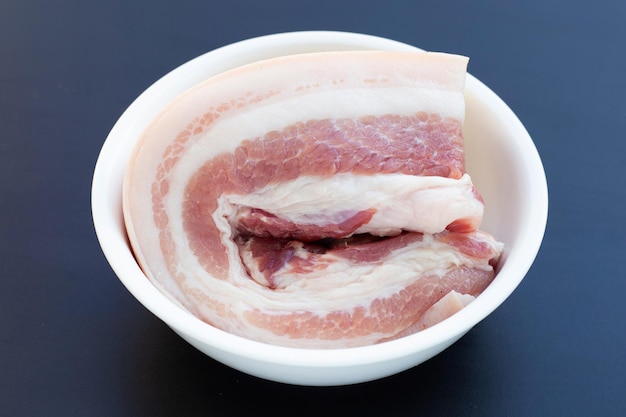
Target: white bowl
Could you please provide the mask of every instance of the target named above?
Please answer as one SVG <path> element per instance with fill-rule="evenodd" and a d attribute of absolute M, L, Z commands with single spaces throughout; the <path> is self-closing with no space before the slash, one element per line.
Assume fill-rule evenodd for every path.
<path fill-rule="evenodd" d="M 546 177 L 540 158 L 531 138 L 516 116 L 502 100 L 480 81 L 469 75 L 466 86 L 467 105 L 465 131 L 467 168 L 486 202 L 486 213 L 482 229 L 493 234 L 507 245 L 495 280 L 475 301 L 458 313 L 438 324 L 419 333 L 390 342 L 358 348 L 325 350 L 278 347 L 245 339 L 214 328 L 179 308 L 155 288 L 141 271 L 130 249 L 123 221 L 121 202 L 123 176 L 132 149 L 144 128 L 163 107 L 182 92 L 210 76 L 246 63 L 287 54 L 318 51 L 360 49 L 415 50 L 413 46 L 374 36 L 341 32 L 317 32 L 313 31 L 276 34 L 243 41 L 214 50 L 188 62 L 161 78 L 136 99 L 122 115 L 107 137 L 96 164 L 92 187 L 92 211 L 95 229 L 103 251 L 115 273 L 131 293 L 147 308 L 193 346 L 216 360 L 246 373 L 274 381 L 304 385 L 339 385 L 363 382 L 388 376 L 418 365 L 447 348 L 498 307 L 515 289 L 528 271 L 539 249 L 546 227 L 548 204 Z"/>

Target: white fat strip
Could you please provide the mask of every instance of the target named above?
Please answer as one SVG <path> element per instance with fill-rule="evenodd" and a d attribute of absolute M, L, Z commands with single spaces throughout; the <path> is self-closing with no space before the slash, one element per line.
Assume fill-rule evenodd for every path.
<path fill-rule="evenodd" d="M 391 295 L 415 281 L 416 277 L 432 275 L 443 276 L 452 268 L 463 265 L 472 268 L 491 268 L 482 261 L 465 254 L 445 243 L 439 242 L 430 235 L 425 235 L 423 240 L 411 243 L 395 250 L 385 257 L 374 262 L 353 262 L 330 253 L 322 256 L 329 262 L 329 267 L 304 274 L 291 272 L 288 267 L 275 274 L 280 290 L 273 290 L 273 294 L 288 293 L 291 301 L 295 303 L 310 303 L 323 309 L 332 307 L 337 308 L 337 300 L 341 300 L 341 304 L 358 306 L 371 301 L 376 293 L 383 298 Z"/>
<path fill-rule="evenodd" d="M 360 228 L 356 233 L 369 233 L 380 236 L 397 234 L 401 229 L 429 233 L 439 233 L 457 218 L 473 218 L 478 222 L 482 217 L 484 206 L 474 195 L 471 179 L 467 174 L 460 179 L 455 179 L 432 176 L 413 176 L 398 174 L 355 175 L 347 173 L 325 178 L 303 176 L 289 182 L 267 186 L 262 189 L 246 195 L 232 195 L 226 197 L 230 204 L 258 208 L 298 224 L 312 224 L 320 226 L 341 223 L 348 214 L 375 208 L 376 212 L 370 222 Z"/>

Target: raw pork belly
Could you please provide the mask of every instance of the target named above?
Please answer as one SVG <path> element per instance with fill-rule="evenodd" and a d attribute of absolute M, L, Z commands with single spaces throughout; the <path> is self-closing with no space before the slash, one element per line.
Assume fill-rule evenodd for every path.
<path fill-rule="evenodd" d="M 503 246 L 479 228 L 485 205 L 465 171 L 463 140 L 465 57 L 439 53 L 362 51 L 305 54 L 278 58 L 241 67 L 213 77 L 182 95 L 155 119 L 141 139 L 131 159 L 124 183 L 124 214 L 129 237 L 138 262 L 155 285 L 199 318 L 225 331 L 267 343 L 296 347 L 329 348 L 367 345 L 413 333 L 446 318 L 481 293 L 494 277 L 494 266 Z"/>

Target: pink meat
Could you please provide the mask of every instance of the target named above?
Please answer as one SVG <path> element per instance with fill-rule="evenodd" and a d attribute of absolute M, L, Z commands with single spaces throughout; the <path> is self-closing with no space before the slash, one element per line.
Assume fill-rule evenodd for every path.
<path fill-rule="evenodd" d="M 334 223 L 328 223 L 323 225 L 298 223 L 283 219 L 263 210 L 251 208 L 245 208 L 240 211 L 238 216 L 237 231 L 241 234 L 255 236 L 281 238 L 290 238 L 302 241 L 312 241 L 327 238 L 339 238 L 351 235 L 360 227 L 370 221 L 375 211 L 374 209 L 351 212 L 345 215 L 346 220 Z"/>
<path fill-rule="evenodd" d="M 226 276 L 229 261 L 226 253 L 218 247 L 220 232 L 207 214 L 216 210 L 219 195 L 249 193 L 272 184 L 289 181 L 303 175 L 325 176 L 348 172 L 357 175 L 400 173 L 408 175 L 435 176 L 458 178 L 464 173 L 463 144 L 460 122 L 453 120 L 444 120 L 438 115 L 417 114 L 403 117 L 388 115 L 380 117 L 367 117 L 357 120 L 333 120 L 309 121 L 286 127 L 282 132 L 272 132 L 262 137 L 244 141 L 232 154 L 222 155 L 206 163 L 188 182 L 183 210 L 186 231 L 192 249 L 198 258 L 203 260 L 204 268 L 219 276 Z M 369 213 L 355 213 L 355 222 L 345 230 L 346 224 L 327 224 L 315 231 L 308 225 L 291 224 L 287 222 L 252 219 L 253 211 L 238 224 L 245 230 L 252 221 L 258 226 L 263 223 L 268 234 L 277 237 L 291 237 L 303 240 L 315 240 L 327 237 L 342 237 L 350 234 L 369 219 Z M 263 234 L 259 229 L 251 232 Z"/>
<path fill-rule="evenodd" d="M 446 54 L 368 52 L 310 54 L 276 59 L 238 69 L 214 77 L 176 100 L 146 131 L 131 160 L 124 183 L 124 215 L 133 250 L 146 275 L 169 296 L 206 322 L 229 332 L 268 343 L 302 347 L 346 347 L 376 343 L 413 332 L 426 312 L 451 292 L 476 296 L 491 282 L 502 247 L 491 235 L 478 231 L 484 203 L 465 172 L 462 128 L 465 58 Z"/>

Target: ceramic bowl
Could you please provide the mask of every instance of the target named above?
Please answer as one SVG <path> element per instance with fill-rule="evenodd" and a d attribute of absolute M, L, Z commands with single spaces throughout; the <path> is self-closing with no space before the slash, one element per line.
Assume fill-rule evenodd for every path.
<path fill-rule="evenodd" d="M 173 70 L 151 86 L 133 102 L 114 125 L 103 146 L 95 168 L 92 186 L 92 212 L 95 229 L 104 254 L 118 278 L 136 299 L 190 344 L 212 358 L 240 371 L 265 379 L 292 384 L 321 386 L 353 384 L 385 377 L 411 368 L 431 358 L 451 345 L 503 303 L 521 282 L 533 262 L 540 247 L 546 227 L 548 204 L 546 177 L 536 147 L 523 125 L 507 105 L 485 85 L 469 74 L 466 87 L 467 106 L 465 128 L 467 169 L 486 202 L 486 213 L 481 229 L 493 234 L 506 245 L 497 276 L 493 282 L 475 301 L 458 313 L 438 324 L 419 333 L 386 343 L 356 348 L 323 350 L 280 347 L 248 340 L 217 329 L 203 322 L 177 306 L 153 286 L 140 269 L 130 249 L 124 225 L 121 205 L 123 176 L 132 149 L 146 126 L 161 109 L 182 92 L 210 76 L 250 62 L 288 54 L 319 51 L 364 49 L 415 50 L 414 46 L 383 38 L 356 33 L 311 31 L 275 34 L 242 41 L 206 53 Z"/>

